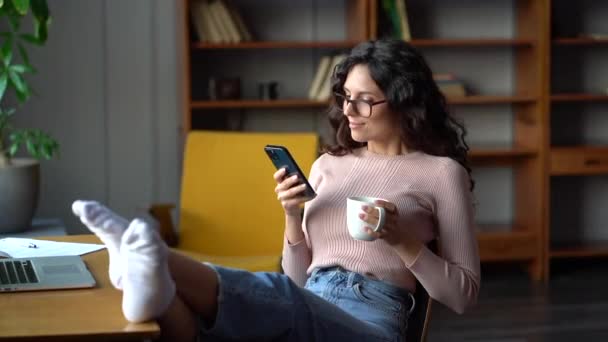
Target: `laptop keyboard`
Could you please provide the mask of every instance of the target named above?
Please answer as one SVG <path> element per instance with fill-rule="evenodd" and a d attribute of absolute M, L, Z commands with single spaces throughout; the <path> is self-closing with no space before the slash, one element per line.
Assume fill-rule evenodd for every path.
<path fill-rule="evenodd" d="M 21 261 L 0 261 L 0 285 L 19 284 L 39 283 L 39 281 L 30 260 L 23 260 Z"/>

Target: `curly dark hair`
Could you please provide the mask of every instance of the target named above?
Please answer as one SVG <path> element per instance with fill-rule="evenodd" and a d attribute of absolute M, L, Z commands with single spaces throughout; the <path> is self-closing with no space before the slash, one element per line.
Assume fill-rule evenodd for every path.
<path fill-rule="evenodd" d="M 346 58 L 334 68 L 332 79 L 332 90 L 334 94 L 344 94 L 343 87 L 349 72 L 355 65 L 364 64 L 368 67 L 371 77 L 386 96 L 388 106 L 393 112 L 398 113 L 403 143 L 410 149 L 421 151 L 430 155 L 450 157 L 462 165 L 468 172 L 472 191 L 474 187 L 468 156 L 469 147 L 465 141 L 466 131 L 465 127 L 450 115 L 444 95 L 440 91 L 433 78 L 432 72 L 421 53 L 405 41 L 393 39 L 382 39 L 363 42 L 354 47 Z M 367 146 L 366 142 L 358 142 L 352 139 L 348 121 L 341 108 L 333 104 L 329 110 L 329 120 L 335 134 L 336 144 L 323 148 L 326 153 L 339 156 L 345 155 L 360 147 Z"/>

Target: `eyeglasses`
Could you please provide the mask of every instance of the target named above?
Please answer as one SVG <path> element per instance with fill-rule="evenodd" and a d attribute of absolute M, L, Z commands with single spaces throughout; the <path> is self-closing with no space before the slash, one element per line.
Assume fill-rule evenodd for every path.
<path fill-rule="evenodd" d="M 386 99 L 375 102 L 363 99 L 349 99 L 343 94 L 338 93 L 334 93 L 335 98 L 337 106 L 344 111 L 347 104 L 351 104 L 352 107 L 355 113 L 363 117 L 371 117 L 372 113 L 372 107 L 379 104 L 387 102 Z"/>

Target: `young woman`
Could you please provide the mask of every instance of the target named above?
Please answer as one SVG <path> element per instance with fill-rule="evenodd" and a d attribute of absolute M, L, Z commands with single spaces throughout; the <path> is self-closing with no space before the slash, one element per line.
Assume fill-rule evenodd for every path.
<path fill-rule="evenodd" d="M 403 341 L 409 315 L 415 304 L 412 297 L 417 279 L 433 298 L 460 314 L 475 303 L 480 285 L 479 260 L 472 201 L 473 183 L 470 178 L 464 129 L 446 111 L 446 102 L 433 80 L 431 71 L 421 54 L 405 42 L 396 40 L 379 40 L 361 43 L 336 67 L 333 78 L 334 104 L 329 116 L 337 141 L 313 165 L 309 179 L 318 196 L 305 203 L 303 219 L 299 208 L 306 200 L 299 196 L 304 189 L 297 178 L 285 177 L 285 170 L 275 172 L 276 192 L 286 214 L 283 262 L 284 273 L 254 273 L 200 263 L 170 251 L 153 228 L 137 219 L 130 223 L 96 202 L 76 201 L 73 206 L 74 213 L 107 245 L 110 256 L 110 276 L 114 285 L 123 290 L 123 312 L 129 321 L 158 320 L 164 337 L 170 340 L 222 339 L 306 341 Z M 367 222 L 366 233 L 374 237 L 373 241 L 354 240 L 349 234 L 346 225 L 346 199 L 349 195 L 384 198 L 374 204 L 385 208 L 386 218 L 382 230 L 371 231 L 378 221 L 378 210 L 371 205 L 363 205 L 358 217 Z M 440 255 L 435 255 L 425 245 L 435 239 L 440 241 Z"/>

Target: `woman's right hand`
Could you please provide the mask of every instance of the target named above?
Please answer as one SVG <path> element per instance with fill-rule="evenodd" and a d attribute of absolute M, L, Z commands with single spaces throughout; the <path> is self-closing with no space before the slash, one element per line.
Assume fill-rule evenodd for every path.
<path fill-rule="evenodd" d="M 275 172 L 273 176 L 278 185 L 274 188 L 278 199 L 280 201 L 287 216 L 295 216 L 299 217 L 301 214 L 301 204 L 308 200 L 306 197 L 302 196 L 302 192 L 306 189 L 306 185 L 300 182 L 297 175 L 293 175 L 289 177 L 285 177 L 286 173 L 286 168 L 282 168 Z"/>

